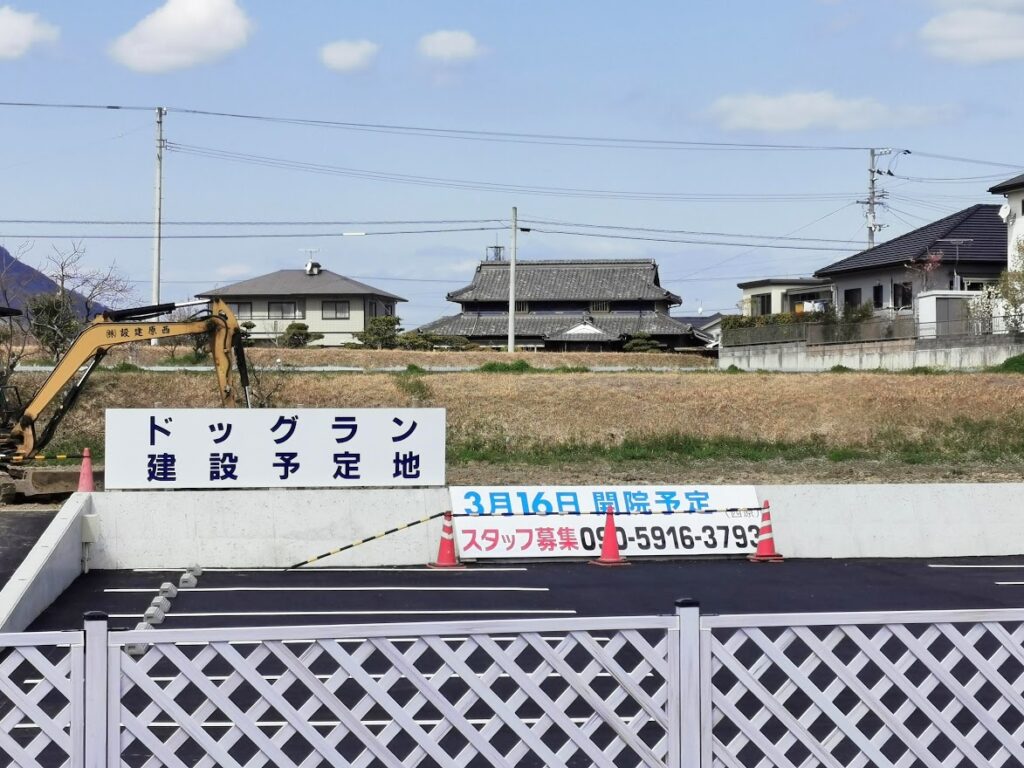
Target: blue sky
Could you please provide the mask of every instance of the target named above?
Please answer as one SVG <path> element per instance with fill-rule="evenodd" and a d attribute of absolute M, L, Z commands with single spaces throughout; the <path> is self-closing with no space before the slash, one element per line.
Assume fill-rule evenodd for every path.
<path fill-rule="evenodd" d="M 121 3 L 46 3 L 23 0 L 0 6 L 0 101 L 141 105 L 350 122 L 471 130 L 672 140 L 909 148 L 893 167 L 901 177 L 964 179 L 951 184 L 888 179 L 892 210 L 881 211 L 883 240 L 974 202 L 998 202 L 985 188 L 1024 167 L 1018 128 L 1024 116 L 1018 93 L 1024 55 L 1024 0 L 787 0 L 783 2 L 497 2 L 186 0 Z M 523 218 L 570 222 L 575 232 L 747 243 L 747 247 L 532 233 L 520 236 L 520 258 L 649 257 L 659 261 L 663 284 L 684 298 L 682 313 L 735 309 L 737 279 L 813 272 L 863 243 L 867 151 L 711 151 L 590 147 L 462 140 L 200 116 L 173 111 L 166 118 L 166 138 L 175 144 L 374 172 L 525 186 L 675 194 L 671 200 L 533 194 L 394 182 L 245 163 L 174 151 L 165 155 L 165 220 L 408 221 L 507 219 L 514 204 Z M 153 194 L 153 117 L 152 112 L 0 108 L 0 242 L 13 251 L 28 241 L 30 263 L 80 237 L 92 264 L 118 263 L 148 301 L 151 260 L 150 226 L 15 224 L 9 220 L 150 220 Z M 304 248 L 318 248 L 324 266 L 409 298 L 401 313 L 408 328 L 456 310 L 443 296 L 468 281 L 486 246 L 508 241 L 507 230 L 313 238 L 312 233 L 452 227 L 358 224 L 350 226 L 166 226 L 165 234 L 266 232 L 287 238 L 165 240 L 162 294 L 165 300 L 278 268 L 302 266 Z M 591 229 L 578 224 L 729 233 L 728 237 Z M 753 240 L 732 235 L 820 237 L 853 243 Z M 928 153 L 1006 163 L 1005 167 L 946 161 Z M 766 244 L 802 245 L 806 250 L 767 249 Z M 111 234 L 138 234 L 138 240 L 105 240 Z"/>

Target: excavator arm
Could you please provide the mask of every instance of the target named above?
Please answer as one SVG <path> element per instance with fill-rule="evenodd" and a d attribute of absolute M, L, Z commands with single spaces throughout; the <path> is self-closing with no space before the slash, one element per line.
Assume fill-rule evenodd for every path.
<path fill-rule="evenodd" d="M 214 299 L 209 302 L 209 313 L 187 321 L 162 322 L 155 319 L 178 306 L 171 304 L 108 312 L 92 321 L 80 334 L 24 408 L 14 424 L 6 426 L 0 436 L 3 457 L 30 458 L 49 442 L 65 414 L 73 405 L 90 375 L 109 349 L 120 344 L 201 334 L 210 335 L 210 346 L 222 405 L 229 408 L 235 405 L 230 379 L 231 357 L 235 355 L 247 406 L 249 402 L 248 376 L 238 323 L 230 309 L 222 300 Z M 70 386 L 41 433 L 36 436 L 36 425 L 42 413 L 69 384 Z M 76 381 L 75 377 L 84 365 L 84 370 Z"/>

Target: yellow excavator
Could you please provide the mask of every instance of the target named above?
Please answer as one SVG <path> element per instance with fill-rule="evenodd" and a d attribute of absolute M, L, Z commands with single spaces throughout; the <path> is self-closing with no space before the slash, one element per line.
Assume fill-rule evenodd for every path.
<path fill-rule="evenodd" d="M 240 327 L 230 308 L 220 299 L 206 301 L 163 304 L 104 312 L 83 329 L 27 404 L 22 405 L 17 389 L 9 385 L 0 388 L 0 500 L 8 499 L 14 494 L 54 493 L 62 490 L 51 486 L 40 488 L 34 484 L 26 465 L 48 444 L 65 415 L 75 403 L 91 373 L 99 364 L 110 348 L 124 344 L 194 335 L 208 335 L 221 400 L 224 407 L 235 407 L 235 398 L 231 384 L 231 357 L 235 358 L 246 407 L 251 405 L 251 394 Z M 196 314 L 183 321 L 160 321 L 160 317 L 180 307 L 197 307 Z M 65 389 L 64 395 L 43 428 L 37 433 L 38 422 L 45 409 L 52 404 Z M 0 316 L 11 316 L 21 312 L 8 308 L 0 308 Z"/>

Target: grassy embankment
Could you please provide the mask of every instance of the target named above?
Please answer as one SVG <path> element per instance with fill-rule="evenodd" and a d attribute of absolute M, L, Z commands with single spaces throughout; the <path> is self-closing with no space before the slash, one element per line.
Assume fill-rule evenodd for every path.
<path fill-rule="evenodd" d="M 448 410 L 448 457 L 451 477 L 468 482 L 496 478 L 543 478 L 571 482 L 594 476 L 662 480 L 697 474 L 726 481 L 752 477 L 767 479 L 1012 479 L 1024 477 L 1024 378 L 996 373 L 934 375 L 870 373 L 781 374 L 675 373 L 590 373 L 578 365 L 564 365 L 559 371 L 538 372 L 522 364 L 509 367 L 499 361 L 482 372 L 427 374 L 415 366 L 399 374 L 264 373 L 276 405 L 317 407 L 438 406 Z M 216 406 L 210 373 L 99 372 L 62 427 L 50 452 L 102 446 L 102 412 L 107 407 Z M 26 373 L 21 383 L 32 385 Z"/>

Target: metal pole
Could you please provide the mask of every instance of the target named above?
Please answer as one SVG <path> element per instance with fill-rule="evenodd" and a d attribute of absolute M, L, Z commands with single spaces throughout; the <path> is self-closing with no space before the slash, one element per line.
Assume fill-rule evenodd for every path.
<path fill-rule="evenodd" d="M 153 305 L 160 304 L 161 241 L 162 237 L 162 169 L 164 145 L 163 128 L 163 119 L 167 109 L 159 106 L 156 110 L 156 157 L 154 207 L 154 230 L 152 292 L 151 296 Z M 155 338 L 151 340 L 151 345 L 156 346 L 159 341 Z"/>
<path fill-rule="evenodd" d="M 517 234 L 518 230 L 517 207 L 513 206 L 512 211 L 512 226 L 510 250 L 509 281 L 508 337 L 507 343 L 508 347 L 507 352 L 512 354 L 515 350 L 515 274 L 517 251 Z"/>
<path fill-rule="evenodd" d="M 869 191 L 867 201 L 868 248 L 874 247 L 875 243 L 876 219 L 875 209 L 876 191 L 876 150 L 872 147 L 869 151 L 870 158 L 869 163 Z"/>

